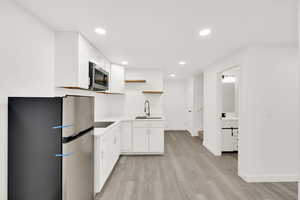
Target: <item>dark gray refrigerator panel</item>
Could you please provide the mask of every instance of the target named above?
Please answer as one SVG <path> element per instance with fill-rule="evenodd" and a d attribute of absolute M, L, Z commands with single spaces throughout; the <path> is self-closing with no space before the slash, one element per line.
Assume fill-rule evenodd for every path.
<path fill-rule="evenodd" d="M 62 129 L 53 129 L 54 126 L 58 126 L 62 124 L 62 98 L 23 98 L 13 97 L 8 99 L 8 200 L 62 200 L 62 158 L 55 155 L 62 154 Z"/>

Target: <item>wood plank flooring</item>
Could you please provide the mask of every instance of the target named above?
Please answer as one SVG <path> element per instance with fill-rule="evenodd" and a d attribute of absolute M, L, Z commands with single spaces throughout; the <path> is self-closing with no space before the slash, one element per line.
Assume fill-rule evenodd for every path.
<path fill-rule="evenodd" d="M 247 183 L 237 176 L 237 157 L 231 154 L 226 154 L 221 157 L 216 157 L 209 153 L 202 144 L 202 141 L 196 137 L 191 137 L 188 133 L 176 132 L 166 132 L 165 137 L 165 150 L 166 152 L 164 156 L 122 156 L 111 175 L 102 192 L 96 196 L 96 200 L 297 200 L 297 183 Z"/>

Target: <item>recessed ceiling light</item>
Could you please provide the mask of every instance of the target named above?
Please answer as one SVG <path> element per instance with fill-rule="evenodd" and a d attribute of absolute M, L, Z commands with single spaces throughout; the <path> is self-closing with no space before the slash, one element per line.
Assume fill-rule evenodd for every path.
<path fill-rule="evenodd" d="M 179 61 L 179 65 L 185 65 L 186 63 L 186 61 Z"/>
<path fill-rule="evenodd" d="M 128 65 L 128 61 L 122 61 L 121 64 L 124 65 Z"/>
<path fill-rule="evenodd" d="M 174 78 L 176 75 L 177 74 L 170 74 L 170 76 Z"/>
<path fill-rule="evenodd" d="M 95 32 L 100 35 L 106 35 L 107 31 L 105 29 L 98 27 L 100 28 L 95 28 Z"/>
<path fill-rule="evenodd" d="M 210 35 L 212 32 L 212 30 L 208 28 L 206 28 L 201 30 L 200 30 L 199 34 L 202 38 L 203 37 Z"/>

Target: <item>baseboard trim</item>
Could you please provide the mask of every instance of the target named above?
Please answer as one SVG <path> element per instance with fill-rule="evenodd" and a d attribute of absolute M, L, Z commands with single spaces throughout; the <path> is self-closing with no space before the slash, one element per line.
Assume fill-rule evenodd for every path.
<path fill-rule="evenodd" d="M 245 181 L 249 183 L 256 182 L 295 182 L 299 181 L 299 176 L 297 175 L 246 175 L 239 173 L 238 175 Z"/>
<path fill-rule="evenodd" d="M 184 129 L 174 129 L 176 130 L 172 129 L 166 129 L 163 131 L 173 131 L 184 132 L 184 131 L 188 132 L 188 130 Z"/>
<path fill-rule="evenodd" d="M 121 152 L 121 155 L 128 156 L 144 155 L 146 156 L 147 155 L 156 155 L 161 156 L 159 155 L 164 155 L 164 152 L 146 152 L 148 153 L 142 152 Z"/>

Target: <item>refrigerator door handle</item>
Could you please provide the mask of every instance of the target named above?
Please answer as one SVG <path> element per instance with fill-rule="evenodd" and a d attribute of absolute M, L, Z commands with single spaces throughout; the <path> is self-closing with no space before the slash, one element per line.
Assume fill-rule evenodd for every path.
<path fill-rule="evenodd" d="M 59 154 L 55 154 L 55 157 L 68 157 L 74 155 L 72 154 L 76 154 L 74 152 L 70 152 L 70 153 Z"/>
<path fill-rule="evenodd" d="M 95 128 L 93 127 L 91 127 L 87 129 L 71 136 L 67 137 L 63 137 L 62 139 L 62 143 L 68 143 L 86 134 Z"/>

